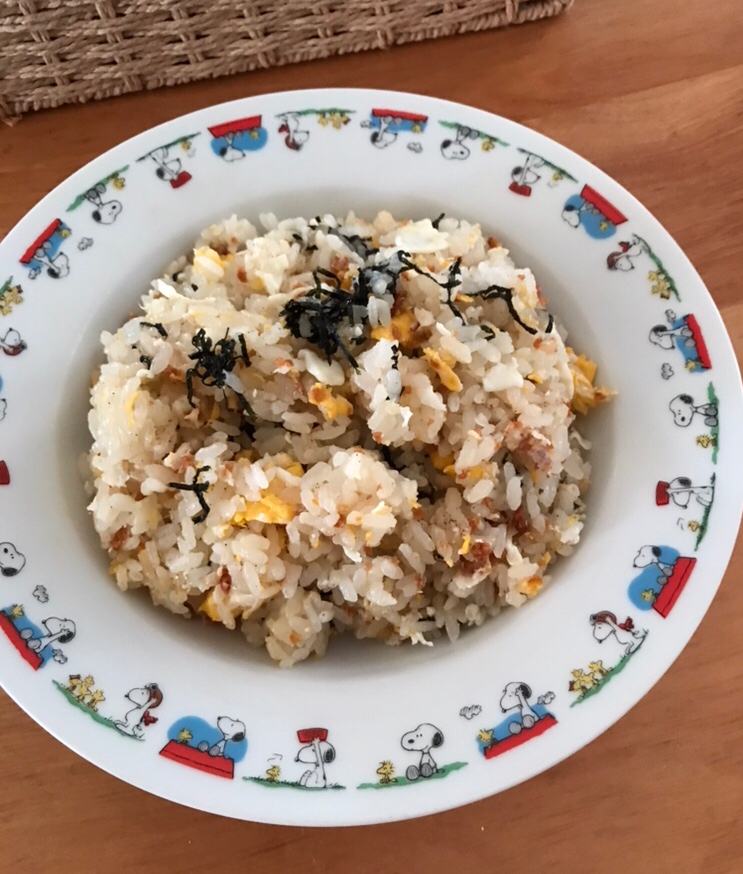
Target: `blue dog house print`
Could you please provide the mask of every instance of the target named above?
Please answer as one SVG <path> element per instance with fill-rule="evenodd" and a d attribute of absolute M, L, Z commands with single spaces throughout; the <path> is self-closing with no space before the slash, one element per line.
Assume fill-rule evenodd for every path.
<path fill-rule="evenodd" d="M 605 239 L 614 235 L 617 227 L 627 221 L 625 216 L 590 186 L 584 185 L 580 194 L 571 196 L 566 202 L 563 208 L 562 217 L 572 227 L 582 226 L 588 235 L 596 239 Z"/>

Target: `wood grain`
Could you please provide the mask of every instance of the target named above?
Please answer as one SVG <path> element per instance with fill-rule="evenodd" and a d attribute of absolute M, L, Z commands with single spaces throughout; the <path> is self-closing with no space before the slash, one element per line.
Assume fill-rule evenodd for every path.
<path fill-rule="evenodd" d="M 0 783 L 0 870 L 29 872 L 134 871 L 188 872 L 237 869 L 263 874 L 287 871 L 374 874 L 515 871 L 588 872 L 721 873 L 743 871 L 743 693 L 743 640 L 736 618 L 743 614 L 743 551 L 740 538 L 724 583 L 705 621 L 675 665 L 646 698 L 601 738 L 552 770 L 497 797 L 455 811 L 403 824 L 329 831 L 260 826 L 208 816 L 144 794 L 99 771 L 54 741 L 5 697 L 0 698 L 3 779 Z M 671 0 L 579 0 L 566 16 L 543 23 L 251 74 L 37 114 L 0 133 L 0 234 L 4 234 L 51 188 L 96 155 L 135 133 L 182 113 L 241 96 L 297 87 L 372 86 L 421 92 L 470 103 L 519 120 L 579 151 L 630 189 L 669 229 L 701 272 L 724 316 L 739 356 L 743 348 L 743 297 L 740 279 L 743 226 L 743 18 L 738 0 L 680 4 Z"/>

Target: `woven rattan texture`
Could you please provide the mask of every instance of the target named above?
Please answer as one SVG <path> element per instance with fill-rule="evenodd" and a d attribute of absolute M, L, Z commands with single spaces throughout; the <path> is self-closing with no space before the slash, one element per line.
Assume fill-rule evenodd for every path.
<path fill-rule="evenodd" d="M 44 108 L 295 62 L 530 21 L 557 14 L 569 6 L 573 0 L 332 0 L 202 0 L 0 0 L 0 118 L 10 122 L 29 110 Z"/>

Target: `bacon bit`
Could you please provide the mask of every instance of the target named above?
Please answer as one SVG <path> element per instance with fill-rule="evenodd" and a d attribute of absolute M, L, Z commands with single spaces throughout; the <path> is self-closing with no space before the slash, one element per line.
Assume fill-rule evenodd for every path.
<path fill-rule="evenodd" d="M 500 243 L 497 238 L 493 236 L 489 236 L 486 241 L 489 249 L 500 248 Z"/>
<path fill-rule="evenodd" d="M 173 365 L 168 365 L 162 372 L 162 376 L 173 382 L 180 383 L 185 382 L 185 376 L 179 369 L 172 366 Z"/>
<path fill-rule="evenodd" d="M 545 438 L 541 439 L 532 430 L 523 436 L 515 451 L 538 470 L 550 472 L 552 468 L 552 464 L 549 456 L 549 452 L 552 447 L 551 442 Z"/>
<path fill-rule="evenodd" d="M 348 269 L 349 263 L 349 259 L 345 256 L 335 253 L 330 260 L 330 271 L 340 278 L 340 275 L 344 273 Z"/>
<path fill-rule="evenodd" d="M 416 579 L 416 587 L 419 593 L 424 589 L 425 585 L 425 578 L 421 573 Z"/>
<path fill-rule="evenodd" d="M 301 637 L 297 633 L 292 631 L 289 636 L 290 643 L 294 646 L 298 646 L 301 642 Z"/>
<path fill-rule="evenodd" d="M 413 508 L 412 512 L 413 518 L 417 520 L 417 521 L 421 521 L 425 519 L 425 511 L 421 506 Z"/>
<path fill-rule="evenodd" d="M 517 535 L 521 535 L 529 530 L 529 525 L 524 513 L 523 505 L 513 512 L 511 519 L 514 529 Z"/>
<path fill-rule="evenodd" d="M 371 547 L 367 545 L 366 544 L 363 548 L 364 555 L 368 557 L 373 557 L 374 553 L 374 549 Z"/>
<path fill-rule="evenodd" d="M 541 286 L 538 282 L 536 285 L 536 291 L 537 297 L 539 304 L 543 307 L 547 305 L 547 301 L 543 294 L 542 295 L 542 290 Z"/>
<path fill-rule="evenodd" d="M 178 461 L 178 465 L 175 469 L 177 473 L 184 474 L 189 467 L 195 467 L 195 458 L 193 454 L 189 453 L 185 453 Z"/>
<path fill-rule="evenodd" d="M 118 550 L 122 548 L 123 545 L 129 537 L 131 533 L 130 527 L 126 525 L 119 528 L 114 534 L 110 543 L 110 548 L 114 550 Z"/>
<path fill-rule="evenodd" d="M 490 564 L 490 558 L 492 551 L 490 545 L 482 541 L 475 541 L 471 546 L 469 552 L 469 557 L 460 559 L 460 565 L 464 573 L 469 576 L 472 576 L 483 569 Z"/>
<path fill-rule="evenodd" d="M 237 279 L 242 283 L 247 283 L 248 279 L 246 271 L 243 267 L 239 267 L 236 272 Z"/>
<path fill-rule="evenodd" d="M 291 372 L 294 368 L 294 363 L 292 359 L 284 358 L 277 358 L 274 362 L 274 373 L 285 374 Z"/>
<path fill-rule="evenodd" d="M 231 575 L 227 567 L 221 566 L 218 571 L 217 576 L 217 580 L 218 584 L 224 593 L 227 594 L 231 590 L 232 584 L 232 580 Z"/>
<path fill-rule="evenodd" d="M 542 337 L 538 337 L 534 339 L 533 344 L 533 348 L 538 349 L 542 346 L 543 342 L 543 338 Z"/>
<path fill-rule="evenodd" d="M 383 436 L 381 432 L 377 431 L 373 432 L 372 433 L 372 437 L 375 442 L 379 444 L 383 444 Z"/>
<path fill-rule="evenodd" d="M 470 532 L 473 533 L 480 527 L 481 523 L 481 518 L 476 516 L 469 519 L 469 523 Z M 490 502 L 490 503 L 492 507 L 492 502 Z"/>
<path fill-rule="evenodd" d="M 226 244 L 219 242 L 221 243 L 212 243 L 211 248 L 218 253 L 222 257 L 226 256 L 229 252 L 229 248 Z"/>

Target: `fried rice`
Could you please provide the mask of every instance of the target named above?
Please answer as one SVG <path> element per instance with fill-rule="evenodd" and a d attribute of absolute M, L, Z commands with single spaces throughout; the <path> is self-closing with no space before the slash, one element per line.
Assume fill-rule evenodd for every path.
<path fill-rule="evenodd" d="M 114 333 L 102 333 L 105 362 L 95 374 L 88 422 L 94 443 L 88 456 L 92 520 L 111 561 L 109 570 L 122 590 L 147 587 L 154 602 L 186 617 L 201 616 L 242 633 L 283 667 L 326 651 L 331 635 L 348 630 L 359 638 L 427 644 L 444 635 L 456 641 L 462 627 L 478 626 L 507 606 L 519 607 L 549 584 L 552 562 L 573 552 L 582 532 L 590 467 L 576 420 L 611 394 L 594 385 L 596 366 L 567 345 L 529 269 L 515 266 L 506 249 L 474 224 L 449 218 L 401 221 L 382 211 L 371 223 L 355 216 L 278 219 L 261 215 L 262 231 L 234 216 L 203 231 L 190 255 L 175 262 L 141 299 L 141 310 Z"/>

